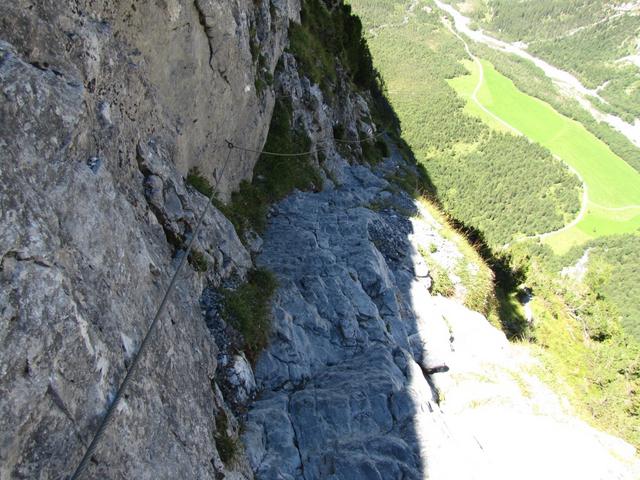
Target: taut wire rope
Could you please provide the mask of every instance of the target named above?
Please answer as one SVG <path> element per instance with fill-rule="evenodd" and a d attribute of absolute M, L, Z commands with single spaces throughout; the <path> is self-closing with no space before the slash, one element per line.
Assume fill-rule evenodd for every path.
<path fill-rule="evenodd" d="M 86 468 L 99 443 L 111 421 L 126 390 L 136 374 L 140 360 L 146 351 L 153 333 L 158 325 L 170 296 L 176 284 L 180 273 L 185 265 L 193 245 L 214 197 L 220 182 L 228 165 L 233 149 L 272 156 L 287 157 L 297 157 L 309 155 L 324 150 L 320 147 L 307 152 L 291 153 L 279 153 L 253 149 L 236 145 L 225 139 L 228 149 L 228 153 L 220 175 L 216 175 L 215 182 L 207 202 L 199 216 L 197 224 L 190 237 L 185 250 L 173 275 L 156 313 L 129 367 L 125 376 L 98 427 L 92 439 L 74 473 L 70 476 L 68 480 L 78 480 Z M 327 144 L 331 142 L 350 144 L 358 144 L 383 136 L 387 131 L 383 131 L 366 138 L 357 140 L 347 140 L 335 139 L 318 142 L 318 144 Z"/>
<path fill-rule="evenodd" d="M 273 152 L 262 150 L 258 150 L 237 145 L 232 146 L 239 150 L 264 155 L 282 157 L 298 157 L 305 156 L 320 152 L 329 147 L 321 148 L 316 148 L 310 151 L 294 153 L 285 153 Z M 380 137 L 387 133 L 386 130 L 370 136 L 357 140 L 343 140 L 334 138 L 330 140 L 325 140 L 317 143 L 317 145 L 329 144 L 333 142 L 335 143 L 352 144 L 360 144 Z"/>
<path fill-rule="evenodd" d="M 195 228 L 192 233 L 185 250 L 173 275 L 156 313 L 127 371 L 126 375 L 100 423 L 75 472 L 71 475 L 70 480 L 76 480 L 80 478 L 113 417 L 124 393 L 128 386 L 135 376 L 140 360 L 148 347 L 152 334 L 155 330 L 177 281 L 179 275 L 186 262 L 212 201 L 220 181 L 229 162 L 234 145 L 227 141 L 228 153 L 220 175 L 216 176 L 214 187 L 200 215 Z"/>

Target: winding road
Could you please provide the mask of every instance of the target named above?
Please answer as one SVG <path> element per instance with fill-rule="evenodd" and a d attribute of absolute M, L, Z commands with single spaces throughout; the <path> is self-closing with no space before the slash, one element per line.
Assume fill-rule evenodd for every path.
<path fill-rule="evenodd" d="M 438 0 L 434 0 L 435 4 L 443 11 L 453 17 L 455 28 L 443 17 L 443 22 L 450 31 L 463 43 L 466 53 L 477 67 L 479 72 L 479 77 L 470 98 L 481 110 L 513 133 L 528 138 L 524 133 L 484 106 L 478 99 L 478 94 L 484 82 L 484 68 L 479 58 L 472 53 L 467 42 L 456 30 L 463 26 L 462 32 L 467 33 L 468 27 L 464 22 L 469 20 L 449 5 L 445 4 Z M 581 203 L 579 212 L 571 222 L 556 230 L 517 238 L 514 242 L 538 239 L 546 239 L 576 227 L 584 218 L 588 211 L 589 206 L 611 212 L 619 212 L 640 209 L 640 205 L 628 205 L 621 207 L 607 207 L 596 203 L 589 199 L 589 188 L 580 172 L 556 154 L 552 153 L 554 158 L 562 162 L 579 180 L 582 185 Z M 573 97 L 588 95 L 594 96 L 594 92 L 587 89 L 573 76 L 538 59 L 525 52 L 511 52 L 529 59 L 533 58 L 534 63 L 544 63 L 543 70 L 560 87 L 564 86 L 563 90 L 569 90 Z M 407 24 L 411 14 L 417 6 L 417 1 L 413 0 L 408 8 L 402 22 L 398 24 L 383 24 L 369 30 L 370 34 L 375 35 L 379 29 L 403 26 Z M 515 47 L 483 34 L 483 38 L 474 38 L 474 40 L 483 42 L 492 47 L 507 51 Z M 633 129 L 624 132 L 631 141 L 640 145 L 640 136 L 635 137 Z M 588 109 L 590 112 L 593 108 L 590 104 Z M 502 248 L 508 248 L 509 243 Z"/>
<path fill-rule="evenodd" d="M 405 16 L 403 18 L 402 22 L 393 24 L 386 23 L 370 28 L 368 31 L 370 35 L 375 36 L 377 35 L 377 31 L 382 29 L 389 28 L 399 27 L 404 26 L 408 24 L 410 15 L 411 15 L 417 6 L 420 0 L 412 0 L 411 4 L 407 8 Z"/>

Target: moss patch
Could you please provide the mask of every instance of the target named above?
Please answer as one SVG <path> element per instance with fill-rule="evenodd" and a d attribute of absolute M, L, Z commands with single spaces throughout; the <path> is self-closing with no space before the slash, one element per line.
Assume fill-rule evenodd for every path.
<path fill-rule="evenodd" d="M 215 435 L 215 442 L 218 453 L 223 463 L 228 464 L 234 460 L 240 449 L 239 441 L 228 434 L 228 420 L 225 412 L 220 410 L 216 416 L 216 428 L 217 432 Z"/>

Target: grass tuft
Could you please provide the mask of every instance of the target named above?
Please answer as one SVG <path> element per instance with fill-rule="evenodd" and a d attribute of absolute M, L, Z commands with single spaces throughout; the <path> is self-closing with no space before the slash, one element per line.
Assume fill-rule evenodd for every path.
<path fill-rule="evenodd" d="M 216 428 L 217 432 L 215 436 L 215 442 L 218 453 L 223 463 L 226 465 L 233 461 L 239 452 L 240 448 L 239 441 L 228 434 L 228 420 L 225 412 L 221 410 L 216 416 Z"/>
<path fill-rule="evenodd" d="M 429 267 L 429 274 L 432 280 L 431 292 L 435 294 L 439 294 L 446 297 L 452 297 L 455 293 L 455 287 L 447 271 L 436 262 L 433 259 L 429 253 L 420 246 L 419 252 Z"/>
<path fill-rule="evenodd" d="M 274 275 L 266 269 L 259 268 L 249 272 L 247 281 L 234 290 L 225 290 L 224 295 L 224 316 L 234 328 L 240 332 L 244 340 L 244 350 L 249 360 L 254 363 L 262 350 L 267 346 L 269 337 L 271 320 L 270 315 L 270 301 L 277 287 L 277 282 Z"/>
<path fill-rule="evenodd" d="M 197 167 L 192 167 L 194 168 L 190 169 L 186 179 L 186 183 L 194 188 L 199 192 L 206 196 L 206 197 L 210 197 L 213 191 L 213 189 L 207 178 L 203 176 Z"/>
<path fill-rule="evenodd" d="M 204 254 L 198 250 L 192 249 L 190 253 L 188 258 L 189 264 L 193 267 L 195 271 L 200 272 L 205 272 L 209 270 L 209 263 L 206 258 Z"/>

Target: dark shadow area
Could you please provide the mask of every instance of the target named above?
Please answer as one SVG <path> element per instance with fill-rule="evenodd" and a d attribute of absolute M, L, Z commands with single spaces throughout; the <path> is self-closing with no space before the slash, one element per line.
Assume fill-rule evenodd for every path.
<path fill-rule="evenodd" d="M 401 188 L 390 188 L 384 178 L 396 170 L 411 171 L 394 146 L 390 144 L 391 157 L 375 167 L 354 164 L 344 167 L 340 186 L 318 192 L 296 192 L 273 207 L 277 213 L 270 218 L 264 237 L 265 245 L 256 262 L 275 273 L 279 285 L 272 308 L 273 322 L 270 344 L 257 361 L 255 373 L 261 392 L 249 411 L 244 441 L 249 451 L 265 451 L 254 465 L 258 478 L 344 478 L 379 479 L 396 478 L 423 479 L 426 471 L 417 419 L 433 399 L 427 381 L 414 359 L 411 337 L 418 344 L 418 326 L 410 287 L 416 279 L 410 239 L 414 229 L 406 213 L 415 212 L 412 198 Z M 378 210 L 367 208 L 373 204 L 385 206 Z M 423 281 L 426 296 L 428 283 Z"/>

